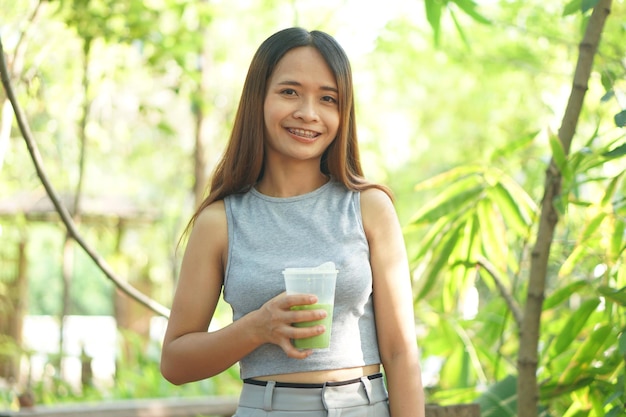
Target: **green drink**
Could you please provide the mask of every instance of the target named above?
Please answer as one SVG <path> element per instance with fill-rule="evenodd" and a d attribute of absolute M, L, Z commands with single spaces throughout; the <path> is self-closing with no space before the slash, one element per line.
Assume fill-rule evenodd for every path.
<path fill-rule="evenodd" d="M 326 329 L 325 332 L 319 335 L 307 338 L 293 339 L 293 346 L 299 349 L 306 349 L 329 348 L 332 323 L 333 304 L 313 304 L 311 305 L 303 305 L 290 307 L 293 310 L 324 310 L 328 313 L 324 319 L 307 322 L 293 323 L 293 327 L 309 327 L 317 325 L 324 325 Z"/>
<path fill-rule="evenodd" d="M 293 339 L 292 341 L 295 348 L 302 349 L 320 349 L 329 348 L 330 344 L 335 288 L 336 280 L 338 271 L 333 262 L 326 262 L 316 267 L 286 268 L 282 271 L 284 278 L 287 295 L 304 294 L 315 295 L 318 303 L 310 305 L 300 305 L 292 307 L 292 310 L 309 310 L 322 309 L 327 312 L 327 317 L 321 320 L 307 322 L 293 323 L 293 327 L 308 327 L 318 325 L 324 325 L 326 330 L 323 334 L 307 338 Z"/>

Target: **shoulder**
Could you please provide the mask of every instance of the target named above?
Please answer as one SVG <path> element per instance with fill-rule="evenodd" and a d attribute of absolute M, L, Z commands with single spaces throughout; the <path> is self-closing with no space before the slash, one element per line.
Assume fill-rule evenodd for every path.
<path fill-rule="evenodd" d="M 363 225 L 367 234 L 386 227 L 391 223 L 397 223 L 397 217 L 394 205 L 389 195 L 379 188 L 373 187 L 360 192 L 361 209 L 361 213 L 363 221 Z"/>
<path fill-rule="evenodd" d="M 202 210 L 194 220 L 189 239 L 189 243 L 213 246 L 217 245 L 217 248 L 224 247 L 228 241 L 228 225 L 226 217 L 226 210 L 223 200 L 219 200 L 210 204 Z"/>
<path fill-rule="evenodd" d="M 226 227 L 226 215 L 225 204 L 223 200 L 219 200 L 210 204 L 199 213 L 194 223 L 194 229 L 197 228 L 204 229 L 208 228 L 210 229 L 218 227 Z"/>
<path fill-rule="evenodd" d="M 392 201 L 388 194 L 378 188 L 372 187 L 360 192 L 361 208 L 363 214 L 375 214 L 382 211 L 386 213 L 390 211 L 395 213 L 395 209 Z"/>
<path fill-rule="evenodd" d="M 200 212 L 194 221 L 188 243 L 188 250 L 192 248 L 206 255 L 210 254 L 224 261 L 224 257 L 227 252 L 228 238 L 228 230 L 225 206 L 221 199 L 210 204 Z"/>

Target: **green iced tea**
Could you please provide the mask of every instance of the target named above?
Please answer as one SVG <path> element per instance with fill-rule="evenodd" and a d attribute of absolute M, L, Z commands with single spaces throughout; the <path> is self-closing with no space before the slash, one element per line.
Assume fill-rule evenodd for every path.
<path fill-rule="evenodd" d="M 294 323 L 293 327 L 309 327 L 320 324 L 325 326 L 325 332 L 319 335 L 307 338 L 293 339 L 293 346 L 299 349 L 329 348 L 332 322 L 333 304 L 313 304 L 311 305 L 305 305 L 295 306 L 290 309 L 295 310 L 324 310 L 328 313 L 324 319 L 307 322 Z"/>

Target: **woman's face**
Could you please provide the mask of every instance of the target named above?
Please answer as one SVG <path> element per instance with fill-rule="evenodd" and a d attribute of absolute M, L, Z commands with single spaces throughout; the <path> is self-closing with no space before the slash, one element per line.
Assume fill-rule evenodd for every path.
<path fill-rule="evenodd" d="M 266 159 L 271 160 L 319 160 L 326 149 L 336 137 L 340 121 L 337 85 L 334 75 L 319 52 L 314 47 L 298 47 L 287 52 L 279 62 L 269 80 L 267 92 L 264 102 L 265 144 Z"/>

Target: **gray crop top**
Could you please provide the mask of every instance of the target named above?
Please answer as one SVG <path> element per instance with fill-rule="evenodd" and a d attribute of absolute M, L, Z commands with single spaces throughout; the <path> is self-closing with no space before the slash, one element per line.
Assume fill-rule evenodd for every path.
<path fill-rule="evenodd" d="M 264 195 L 253 189 L 245 193 L 228 196 L 224 199 L 228 224 L 228 259 L 224 282 L 224 299 L 232 308 L 234 321 L 259 308 L 267 301 L 285 290 L 282 271 L 286 267 L 313 267 L 328 261 L 334 262 L 338 271 L 330 349 L 320 350 L 303 360 L 289 358 L 278 345 L 264 344 L 240 360 L 240 373 L 242 379 L 267 375 L 355 367 L 380 363 L 372 300 L 372 275 L 369 260 L 369 248 L 362 224 L 359 193 L 347 190 L 342 184 L 331 181 L 313 192 L 289 198 L 277 198 Z"/>

